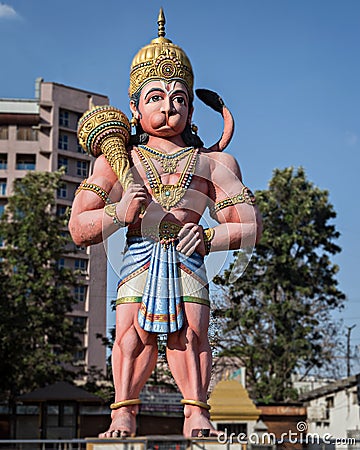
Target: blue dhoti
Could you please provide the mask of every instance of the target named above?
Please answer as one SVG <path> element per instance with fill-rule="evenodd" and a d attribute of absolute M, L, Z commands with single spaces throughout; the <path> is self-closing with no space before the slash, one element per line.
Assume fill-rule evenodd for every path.
<path fill-rule="evenodd" d="M 184 323 L 184 311 L 183 302 L 189 302 L 209 305 L 209 297 L 207 280 L 203 257 L 195 252 L 189 258 L 176 250 L 174 241 L 167 245 L 148 237 L 128 237 L 118 287 L 117 305 L 127 303 L 141 303 L 138 315 L 139 325 L 146 331 L 156 333 L 170 333 L 180 330 Z"/>

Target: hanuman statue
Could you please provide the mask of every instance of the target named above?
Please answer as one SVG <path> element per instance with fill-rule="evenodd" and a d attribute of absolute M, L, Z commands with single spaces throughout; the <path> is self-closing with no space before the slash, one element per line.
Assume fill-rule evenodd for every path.
<path fill-rule="evenodd" d="M 165 37 L 165 19 L 161 9 L 158 20 L 158 36 L 136 54 L 131 64 L 129 94 L 132 117 L 130 122 L 124 113 L 111 106 L 94 107 L 79 120 L 78 138 L 85 151 L 96 157 L 92 174 L 79 185 L 73 204 L 69 227 L 74 242 L 81 246 L 99 243 L 121 227 L 126 227 L 126 246 L 121 267 L 116 299 L 116 336 L 112 354 L 112 363 L 115 398 L 110 406 L 112 419 L 109 429 L 98 436 L 104 438 L 133 436 L 136 432 L 136 416 L 140 403 L 139 394 L 157 364 L 159 334 L 167 335 L 166 350 L 169 367 L 183 397 L 184 413 L 183 433 L 186 437 L 219 435 L 211 423 L 207 396 L 211 373 L 212 359 L 208 336 L 210 306 L 209 287 L 204 260 L 209 253 L 254 246 L 261 236 L 261 218 L 252 193 L 243 183 L 240 169 L 234 157 L 223 151 L 230 141 L 233 131 L 233 118 L 220 97 L 212 91 L 200 89 L 195 92 L 206 104 L 222 114 L 225 123 L 221 139 L 209 148 L 205 148 L 192 123 L 194 92 L 194 77 L 191 64 L 184 51 Z M 199 224 L 207 208 L 217 225 L 206 228 Z"/>

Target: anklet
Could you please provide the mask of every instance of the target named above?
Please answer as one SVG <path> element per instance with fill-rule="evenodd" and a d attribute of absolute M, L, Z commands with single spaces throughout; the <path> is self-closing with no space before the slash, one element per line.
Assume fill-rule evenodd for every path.
<path fill-rule="evenodd" d="M 197 406 L 204 409 L 209 410 L 211 409 L 211 406 L 208 404 L 204 402 L 194 400 L 182 399 L 181 402 L 181 404 L 195 406 Z"/>
<path fill-rule="evenodd" d="M 131 400 L 126 400 L 118 402 L 113 403 L 110 405 L 110 409 L 115 410 L 120 408 L 124 406 L 127 406 L 141 404 L 141 400 L 139 399 L 129 399 Z"/>

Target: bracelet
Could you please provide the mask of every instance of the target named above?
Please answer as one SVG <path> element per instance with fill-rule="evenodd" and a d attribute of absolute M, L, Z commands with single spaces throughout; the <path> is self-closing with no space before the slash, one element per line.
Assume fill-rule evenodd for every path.
<path fill-rule="evenodd" d="M 127 223 L 120 221 L 116 213 L 116 208 L 118 204 L 119 203 L 112 203 L 110 204 L 109 204 L 104 207 L 104 211 L 108 216 L 112 218 L 114 224 L 120 227 L 125 227 Z"/>
<path fill-rule="evenodd" d="M 111 201 L 107 192 L 102 188 L 98 185 L 93 183 L 87 183 L 86 179 L 81 182 L 75 193 L 75 197 L 82 190 L 88 190 L 93 192 L 97 195 L 103 200 L 105 204 L 109 204 L 112 202 Z"/>
<path fill-rule="evenodd" d="M 211 247 L 211 241 L 213 240 L 215 232 L 214 228 L 207 228 L 203 230 L 204 237 L 204 241 L 206 253 L 207 255 L 210 253 Z"/>

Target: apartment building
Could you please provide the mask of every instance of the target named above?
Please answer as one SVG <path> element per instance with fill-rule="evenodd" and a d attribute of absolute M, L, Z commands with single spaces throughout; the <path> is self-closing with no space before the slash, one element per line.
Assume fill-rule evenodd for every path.
<path fill-rule="evenodd" d="M 13 180 L 22 177 L 29 171 L 54 171 L 63 166 L 66 172 L 63 178 L 64 183 L 57 193 L 57 212 L 62 215 L 72 203 L 76 189 L 81 181 L 88 176 L 93 159 L 84 153 L 78 143 L 76 131 L 78 120 L 91 104 L 102 105 L 109 103 L 108 97 L 52 82 L 45 82 L 40 78 L 35 81 L 35 99 L 0 99 L 0 215 L 3 210 L 12 191 Z M 59 263 L 81 271 L 82 285 L 74 288 L 73 294 L 77 302 L 72 314 L 73 319 L 83 326 L 84 332 L 81 336 L 83 348 L 74 358 L 74 363 L 84 363 L 89 368 L 93 366 L 105 372 L 106 364 L 106 349 L 95 335 L 99 334 L 106 335 L 106 296 L 107 260 L 103 243 L 89 248 L 78 248 L 74 245 Z"/>

